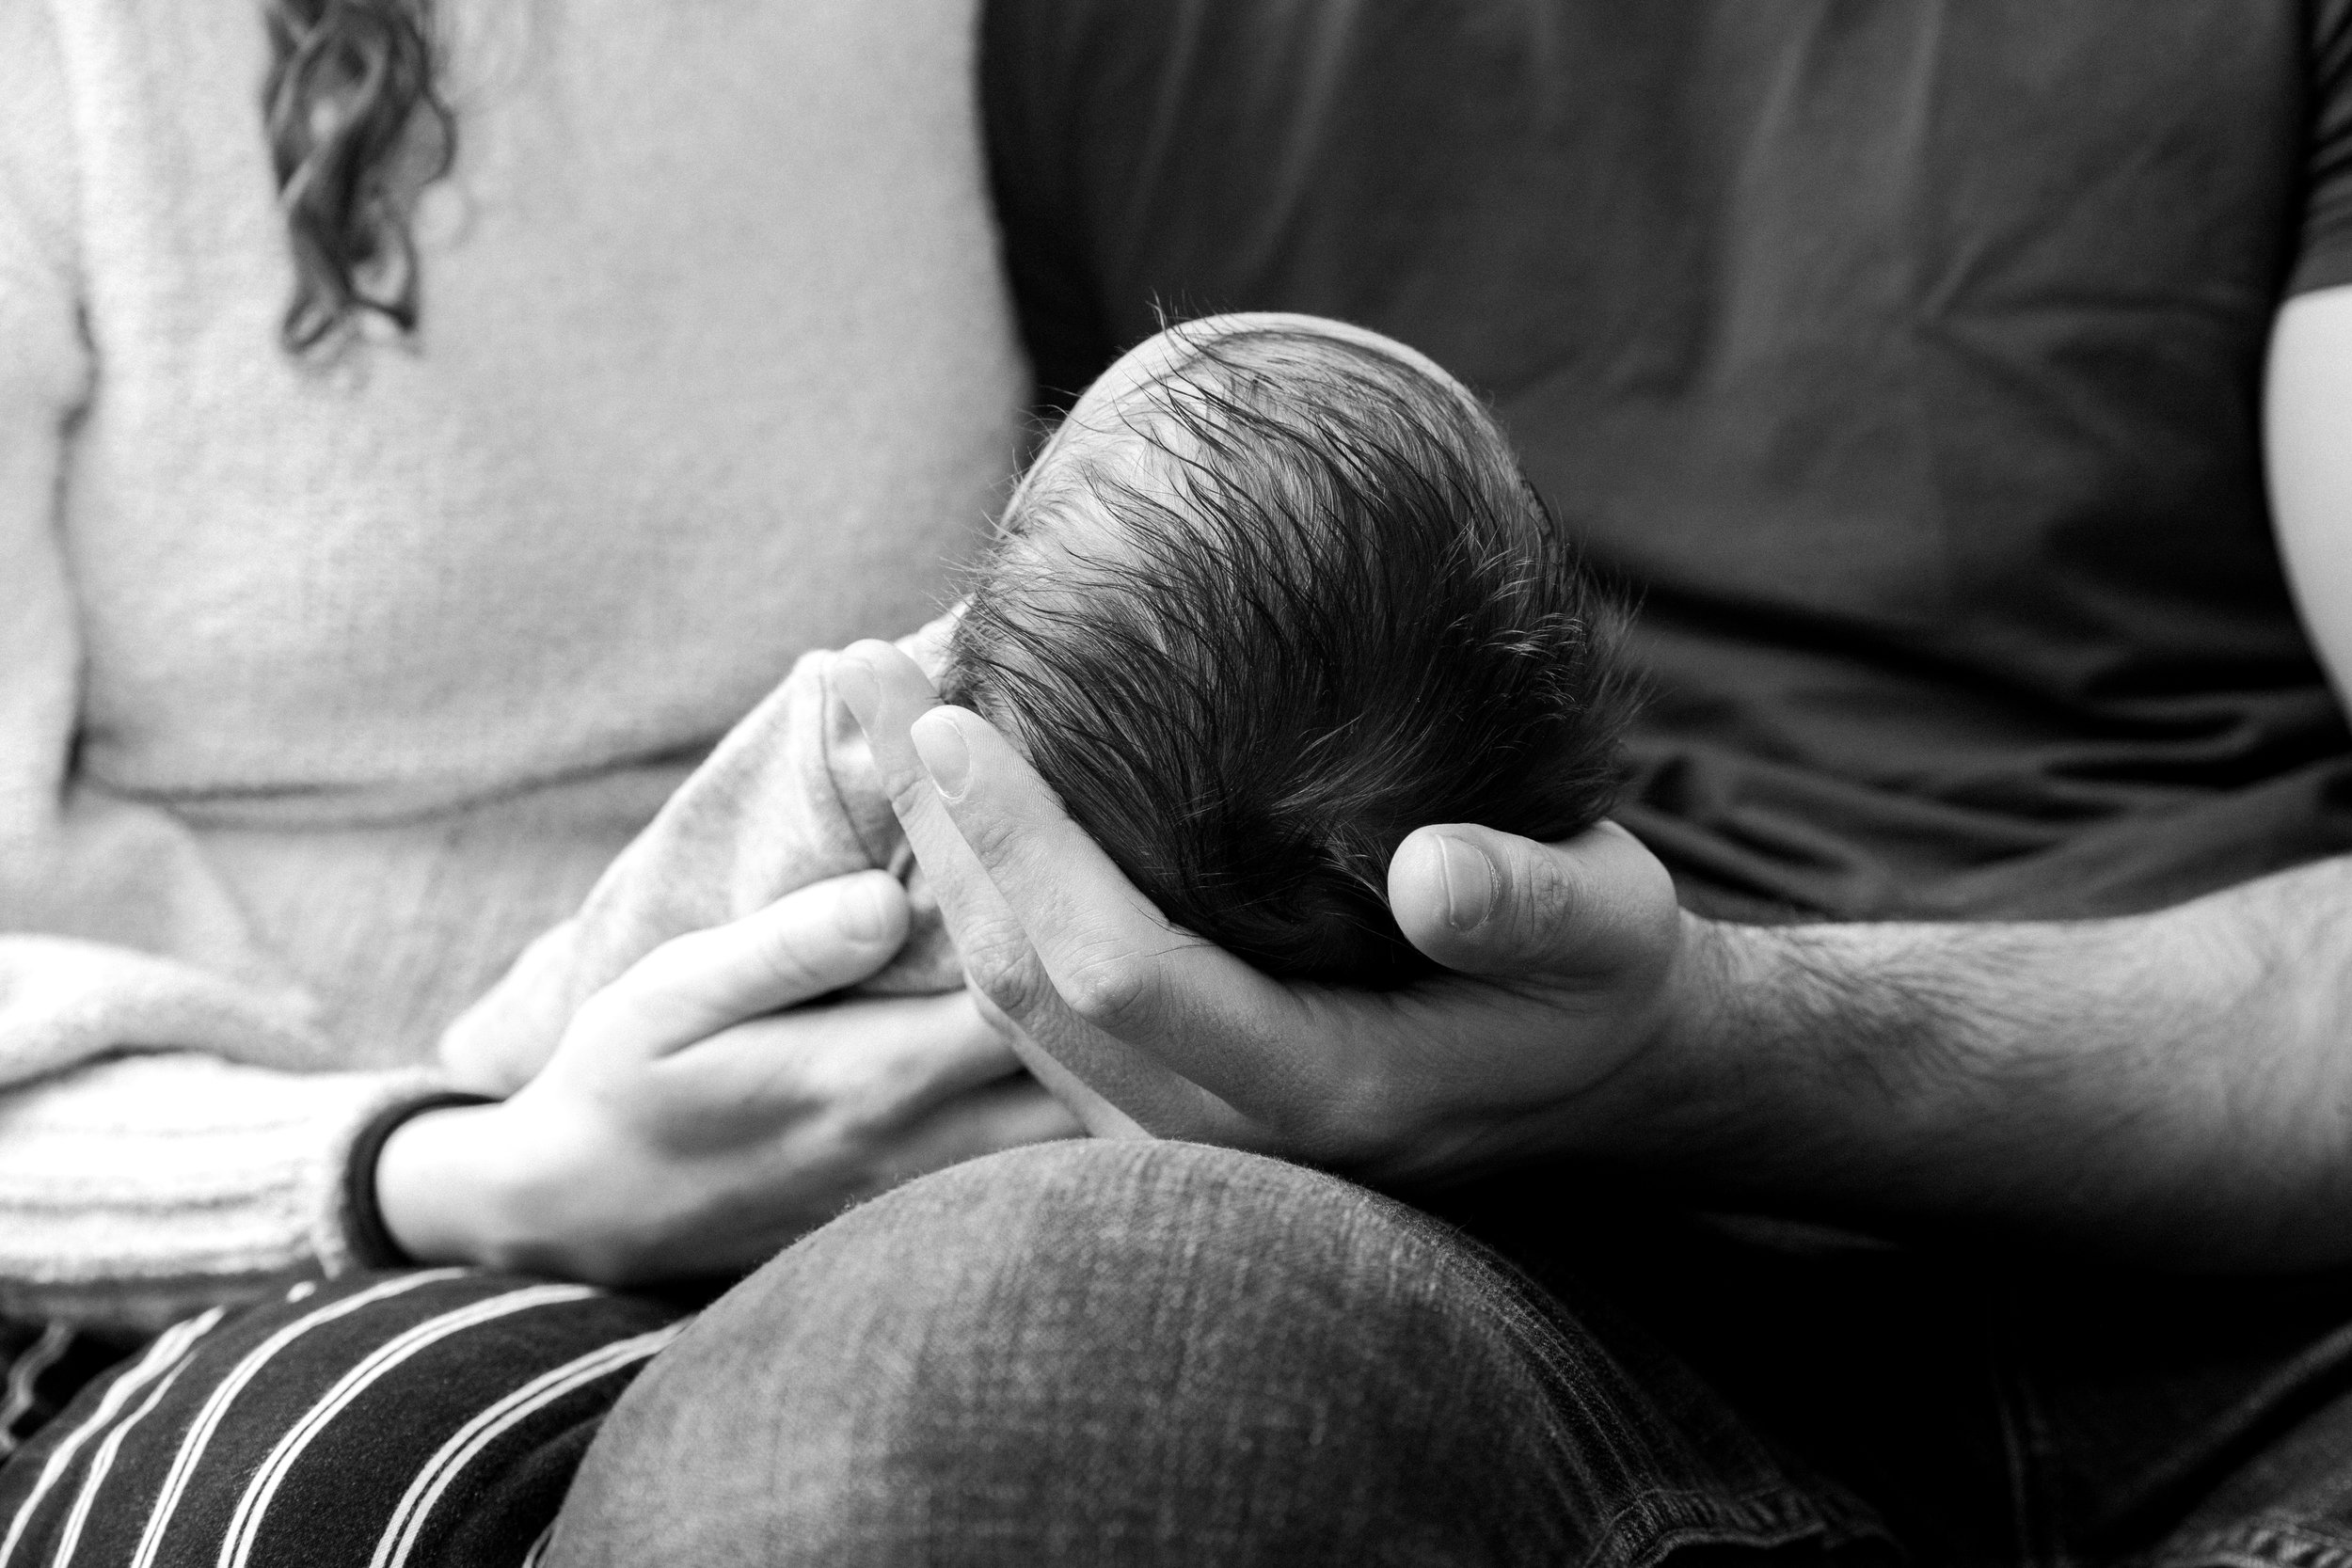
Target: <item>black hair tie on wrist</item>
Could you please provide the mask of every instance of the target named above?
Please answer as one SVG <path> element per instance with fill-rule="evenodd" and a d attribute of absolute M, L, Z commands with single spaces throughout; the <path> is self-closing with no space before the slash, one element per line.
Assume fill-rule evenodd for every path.
<path fill-rule="evenodd" d="M 392 1236 L 383 1219 L 374 1173 L 384 1147 L 395 1131 L 413 1117 L 436 1110 L 496 1103 L 494 1097 L 446 1090 L 402 1101 L 381 1110 L 360 1128 L 352 1145 L 343 1184 L 350 1248 L 358 1266 L 370 1269 L 409 1268 L 417 1265 Z"/>

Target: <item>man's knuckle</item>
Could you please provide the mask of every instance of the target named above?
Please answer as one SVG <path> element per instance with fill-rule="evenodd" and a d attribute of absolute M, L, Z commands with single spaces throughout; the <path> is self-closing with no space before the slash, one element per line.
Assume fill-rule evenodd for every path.
<path fill-rule="evenodd" d="M 1152 988 L 1148 968 L 1126 952 L 1112 952 L 1085 958 L 1073 966 L 1062 991 L 1073 1013 L 1096 1027 L 1114 1034 L 1134 1023 L 1145 1012 Z"/>
<path fill-rule="evenodd" d="M 885 797 L 901 821 L 905 821 L 918 810 L 930 789 L 929 781 L 919 770 L 912 768 L 891 768 L 885 769 L 881 780 Z"/>
<path fill-rule="evenodd" d="M 1021 825 L 988 813 L 974 812 L 957 820 L 957 830 L 979 863 L 993 871 L 1004 869 L 1012 864 L 1024 841 L 1024 832 Z"/>
<path fill-rule="evenodd" d="M 1047 990 L 1034 955 L 1025 941 L 1009 931 L 985 930 L 971 935 L 963 944 L 962 955 L 968 984 L 993 1006 L 1013 1019 L 1032 1017 Z"/>

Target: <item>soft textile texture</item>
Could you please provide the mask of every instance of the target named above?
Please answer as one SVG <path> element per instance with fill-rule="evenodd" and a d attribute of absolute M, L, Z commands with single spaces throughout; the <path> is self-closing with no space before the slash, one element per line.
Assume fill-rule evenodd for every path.
<path fill-rule="evenodd" d="M 978 537 L 1016 454 L 1025 375 L 1007 321 L 975 135 L 970 0 L 847 0 L 762 8 L 455 0 L 440 7 L 459 145 L 453 175 L 418 198 L 425 326 L 414 345 L 370 340 L 316 365 L 289 362 L 276 338 L 293 279 L 257 113 L 264 33 L 252 0 L 0 0 L 0 1310 L 154 1323 L 285 1267 L 345 1265 L 336 1175 L 351 1133 L 387 1102 L 425 1086 L 434 1040 L 535 935 L 567 915 L 700 756 L 809 650 L 921 624 L 946 601 L 946 564 Z"/>
<path fill-rule="evenodd" d="M 552 1520 L 578 1461 L 613 1399 L 680 1330 L 677 1307 L 576 1284 L 467 1270 L 443 1269 L 282 1286 L 270 1300 L 233 1312 L 215 1307 L 176 1325 L 83 1395 L 0 1473 L 0 1563 L 234 1563 L 246 1568 L 516 1567 Z"/>
<path fill-rule="evenodd" d="M 708 1309 L 615 1405 L 577 1477 L 547 1558 L 549 1568 L 611 1568 L 651 1561 L 884 1564 L 1577 1565 L 1648 1568 L 1677 1546 L 1790 1547 L 1792 1561 L 1888 1562 L 1894 1554 L 1853 1501 L 1790 1466 L 1656 1348 L 1574 1319 L 1450 1227 L 1322 1173 L 1231 1150 L 1177 1143 L 1081 1141 L 1010 1151 L 913 1181 L 822 1227 Z"/>
<path fill-rule="evenodd" d="M 601 879 L 578 914 L 535 941 L 504 978 L 444 1035 L 439 1054 L 453 1082 L 477 1092 L 502 1095 L 519 1087 L 541 1068 L 581 1002 L 662 942 L 743 917 L 792 891 L 826 878 L 874 867 L 891 868 L 908 882 L 914 915 L 907 942 L 891 964 L 855 989 L 872 994 L 934 993 L 962 985 L 961 964 L 877 777 L 863 730 L 832 687 L 833 652 L 804 655 L 784 684 L 739 724 Z M 943 668 L 951 620 L 945 616 L 898 644 L 937 678 Z"/>

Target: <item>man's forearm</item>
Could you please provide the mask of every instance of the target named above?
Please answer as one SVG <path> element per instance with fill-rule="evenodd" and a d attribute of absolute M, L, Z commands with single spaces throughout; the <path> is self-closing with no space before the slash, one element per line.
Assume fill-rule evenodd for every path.
<path fill-rule="evenodd" d="M 1880 1227 L 2021 1233 L 2123 1258 L 2186 1267 L 2302 1268 L 2352 1259 L 2352 860 L 2287 872 L 2150 915 L 2079 923 L 1740 927 L 1695 923 L 1682 986 L 1687 1001 L 1666 1047 L 1669 1089 L 1651 1108 L 1668 1139 L 1640 1156 L 1694 1172 L 1702 1188 Z"/>

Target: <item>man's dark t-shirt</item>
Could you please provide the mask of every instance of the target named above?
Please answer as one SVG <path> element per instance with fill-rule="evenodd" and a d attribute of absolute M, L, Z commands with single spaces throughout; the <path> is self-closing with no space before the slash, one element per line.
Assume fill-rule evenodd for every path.
<path fill-rule="evenodd" d="M 2287 293 L 2352 282 L 2352 7 L 2342 0 L 994 0 L 986 27 L 984 87 L 993 172 L 1025 329 L 1044 387 L 1073 391 L 1168 312 L 1287 309 L 1355 319 L 1422 347 L 1495 402 L 1537 483 L 1600 568 L 1634 591 L 1654 697 L 1631 741 L 1634 781 L 1619 816 L 1665 858 L 1696 908 L 1749 917 L 2083 914 L 2142 909 L 2352 846 L 2352 741 L 2296 620 L 2272 540 L 2258 455 L 2258 380 L 2268 326 Z"/>

